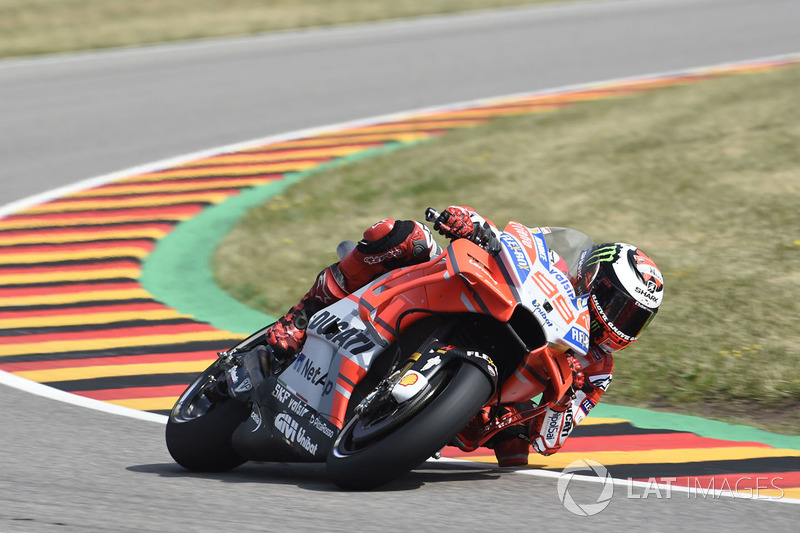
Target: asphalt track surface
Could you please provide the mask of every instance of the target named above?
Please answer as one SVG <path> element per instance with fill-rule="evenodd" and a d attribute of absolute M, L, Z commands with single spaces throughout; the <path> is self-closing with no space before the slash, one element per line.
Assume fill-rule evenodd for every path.
<path fill-rule="evenodd" d="M 792 25 L 800 13 L 798 2 L 648 2 L 644 1 L 505 11 L 497 15 L 469 16 L 384 25 L 380 30 L 352 28 L 243 40 L 46 60 L 0 64 L 0 131 L 16 133 L 3 139 L 2 198 L 8 202 L 84 178 L 165 157 L 298 128 L 453 101 L 800 51 L 800 37 Z M 518 474 L 502 474 L 483 465 L 434 464 L 374 494 L 336 493 L 318 466 L 251 465 L 222 476 L 188 475 L 173 464 L 163 446 L 162 426 L 96 412 L 1 388 L 0 407 L 5 428 L 0 437 L 0 451 L 4 465 L 0 529 L 12 531 L 91 530 L 205 531 L 215 528 L 254 530 L 320 530 L 481 529 L 492 523 L 512 528 L 538 522 L 549 526 L 584 525 L 614 529 L 634 525 L 663 530 L 679 527 L 740 530 L 766 525 L 775 530 L 794 530 L 798 507 L 767 502 L 687 497 L 628 499 L 619 487 L 611 505 L 594 519 L 579 519 L 560 507 L 553 480 Z"/>
<path fill-rule="evenodd" d="M 288 131 L 465 100 L 797 52 L 800 48 L 800 32 L 796 31 L 800 10 L 797 0 L 630 0 L 618 2 L 589 2 L 381 24 L 151 48 L 29 61 L 0 61 L 0 162 L 0 199 L 5 203 L 65 184 L 168 157 Z"/>

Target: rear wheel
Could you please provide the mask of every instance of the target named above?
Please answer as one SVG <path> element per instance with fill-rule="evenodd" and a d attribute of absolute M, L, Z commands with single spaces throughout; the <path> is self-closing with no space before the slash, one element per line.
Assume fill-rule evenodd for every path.
<path fill-rule="evenodd" d="M 341 431 L 328 455 L 327 464 L 329 475 L 338 486 L 346 489 L 367 490 L 389 482 L 416 467 L 444 447 L 466 425 L 489 398 L 492 388 L 489 378 L 479 369 L 470 363 L 459 361 L 431 377 L 428 388 L 415 398 L 399 405 L 380 406 L 362 417 L 356 416 Z"/>
<path fill-rule="evenodd" d="M 224 380 L 224 373 L 216 361 L 188 387 L 177 401 L 170 415 L 166 429 L 166 441 L 169 452 L 175 461 L 183 467 L 193 471 L 216 472 L 228 470 L 240 465 L 246 461 L 232 448 L 231 437 L 236 428 L 249 416 L 250 410 L 248 406 L 217 391 L 216 386 L 219 380 Z"/>

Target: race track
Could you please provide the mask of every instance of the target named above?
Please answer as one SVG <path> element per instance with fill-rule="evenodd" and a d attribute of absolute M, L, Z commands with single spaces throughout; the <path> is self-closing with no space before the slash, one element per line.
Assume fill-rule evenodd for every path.
<path fill-rule="evenodd" d="M 266 516 L 276 529 L 292 526 L 304 529 L 316 528 L 327 515 L 330 529 L 344 528 L 355 505 L 371 511 L 359 519 L 366 529 L 403 529 L 405 516 L 418 516 L 417 507 L 424 505 L 434 517 L 422 527 L 459 526 L 475 530 L 487 520 L 476 502 L 491 501 L 492 514 L 509 523 L 534 520 L 541 517 L 573 519 L 558 503 L 553 480 L 510 474 L 499 478 L 496 472 L 485 467 L 432 465 L 433 473 L 416 473 L 377 495 L 341 494 L 332 491 L 318 467 L 253 465 L 224 476 L 188 476 L 172 465 L 163 447 L 161 428 L 155 424 L 87 411 L 3 388 L 0 400 L 4 419 L 14 431 L 4 432 L 0 445 L 10 474 L 3 483 L 5 501 L 0 516 L 14 530 L 48 530 L 58 523 L 77 529 L 204 530 L 206 517 L 189 502 L 206 501 L 222 489 L 242 502 L 233 507 L 238 514 L 211 519 L 227 525 L 259 524 L 259 516 Z M 316 39 L 373 38 L 379 41 L 370 47 L 374 54 L 389 33 L 398 32 L 388 43 L 395 47 L 409 40 L 418 45 L 420 32 L 434 32 L 437 44 L 444 34 L 464 41 L 481 38 L 474 25 L 486 24 L 485 32 L 530 16 L 534 23 L 548 17 L 578 23 L 587 17 L 613 13 L 620 19 L 636 16 L 651 17 L 667 9 L 673 17 L 682 10 L 657 2 L 642 2 L 634 8 L 627 3 L 514 11 L 514 18 L 503 14 L 485 18 L 455 17 L 452 28 L 446 19 L 409 24 L 391 24 L 384 33 L 354 29 L 318 32 L 255 40 L 252 44 L 304 49 L 321 44 Z M 604 524 L 619 524 L 646 516 L 665 529 L 687 524 L 729 524 L 735 530 L 768 515 L 772 524 L 789 526 L 793 506 L 778 507 L 773 503 L 710 498 L 701 500 L 688 498 L 625 498 L 624 491 L 601 516 Z M 37 164 L 50 159 L 49 166 L 65 170 L 54 176 L 25 163 L 25 148 L 32 149 L 31 138 L 36 137 L 36 108 L 27 107 L 28 120 L 19 119 L 19 124 L 30 124 L 28 132 L 21 129 L 20 140 L 27 134 L 29 142 L 8 156 L 9 168 L 18 170 L 19 179 L 3 179 L 3 187 L 10 186 L 9 199 L 43 191 L 47 179 L 50 187 L 78 179 L 68 176 L 72 169 L 70 145 L 79 136 L 81 120 L 89 137 L 103 109 L 103 101 L 88 100 L 79 106 L 96 103 L 99 107 L 72 118 L 74 128 L 57 141 L 36 143 L 40 153 Z M 9 63 L 0 68 L 3 91 L 10 87 L 18 89 L 17 102 L 23 102 L 36 89 L 51 93 L 52 102 L 67 97 L 59 83 L 75 84 L 90 76 L 86 69 L 96 69 L 95 82 L 106 74 L 99 63 L 115 58 L 113 53 L 70 60 Z M 725 39 L 709 47 L 721 20 L 728 20 L 732 29 L 755 20 L 741 2 L 674 2 L 692 14 L 690 27 L 698 24 L 698 14 L 712 6 L 718 11 L 712 26 L 703 28 L 706 48 L 724 48 Z M 751 23 L 747 35 L 737 35 L 753 40 L 753 51 L 738 58 L 757 57 L 756 49 L 770 54 L 795 52 L 800 49 L 780 17 L 781 9 L 791 9 L 789 3 L 776 1 L 772 24 L 762 23 L 770 31 L 754 38 Z M 116 55 L 116 64 L 131 61 L 146 73 L 160 72 L 171 54 L 206 53 L 213 57 L 225 44 L 155 50 L 140 54 L 133 52 Z M 139 131 L 146 142 L 131 140 L 136 148 L 153 156 L 126 163 L 122 155 L 114 169 L 182 152 L 173 145 L 171 153 L 148 152 L 146 145 L 155 139 Z M 247 129 L 255 127 L 251 120 L 241 119 L 240 137 L 228 140 L 222 130 L 216 140 L 200 147 L 187 138 L 183 152 L 248 138 Z M 414 107 L 407 94 L 392 101 L 389 91 L 382 112 Z M 350 119 L 366 115 L 357 111 L 362 102 L 343 97 L 337 112 L 351 112 Z M 494 89 L 493 95 L 548 87 L 527 81 L 528 87 L 519 87 L 514 80 L 505 90 Z M 175 116 L 162 109 L 162 121 L 171 127 L 180 126 L 180 106 L 175 106 Z M 455 40 L 439 48 L 430 43 L 431 56 L 446 57 Z M 612 55 L 606 58 L 608 72 L 613 74 L 625 61 Z M 177 137 L 166 128 L 159 128 L 160 138 L 166 146 Z M 676 57 L 668 61 L 697 66 L 697 57 Z M 181 125 L 189 138 L 203 129 L 189 123 Z M 349 49 L 336 65 L 346 65 L 360 46 Z M 317 126 L 325 122 L 310 123 L 299 113 L 297 126 Z M 453 87 L 449 101 L 459 100 L 463 87 Z M 172 94 L 167 90 L 164 99 L 180 99 L 180 84 Z M 136 128 L 135 103 L 131 103 L 130 126 Z M 16 113 L 0 115 L 13 118 L 27 111 L 13 106 Z M 408 77 L 399 64 L 395 80 Z M 55 147 L 51 156 L 43 147 L 66 146 L 62 153 Z M 659 59 L 653 56 L 650 68 L 638 72 L 652 72 Z M 39 128 L 40 137 L 59 133 Z M 233 49 L 246 49 L 245 41 L 232 44 Z M 195 112 L 208 111 L 198 99 Z M 105 170 L 98 166 L 96 171 L 86 171 L 83 178 Z M 470 481 L 470 492 L 456 481 Z M 514 22 L 503 35 L 524 24 Z M 692 12 L 689 4 L 699 4 L 703 9 Z M 244 52 L 243 67 L 253 55 Z M 485 48 L 485 42 L 474 44 L 476 50 Z M 436 509 L 431 509 L 430 501 L 441 502 Z M 266 128 L 253 137 L 273 132 Z M 269 512 L 271 502 L 280 510 Z M 258 109 L 260 95 L 251 109 Z M 571 61 L 579 61 L 579 49 Z M 118 76 L 106 76 L 111 84 Z M 338 89 L 326 86 L 334 96 Z M 403 27 L 409 33 L 401 39 Z M 86 162 L 102 166 L 102 161 Z M 368 518 L 379 512 L 381 518 Z"/>

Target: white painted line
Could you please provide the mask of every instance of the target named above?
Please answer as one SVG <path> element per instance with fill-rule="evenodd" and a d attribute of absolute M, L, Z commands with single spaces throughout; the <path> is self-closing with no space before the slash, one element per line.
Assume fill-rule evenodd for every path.
<path fill-rule="evenodd" d="M 435 106 L 376 116 L 318 127 L 299 130 L 283 134 L 279 134 L 204 150 L 153 162 L 84 180 L 0 206 L 0 218 L 14 213 L 23 209 L 38 205 L 62 196 L 109 183 L 116 180 L 144 173 L 158 171 L 199 159 L 221 154 L 250 149 L 265 145 L 338 132 L 343 130 L 408 119 L 413 117 L 498 104 L 508 100 L 528 98 L 548 94 L 565 94 L 582 91 L 593 88 L 606 88 L 616 85 L 680 75 L 699 75 L 709 71 L 765 62 L 791 60 L 800 60 L 800 52 L 726 63 L 684 70 L 678 70 L 571 85 L 529 92 L 512 93 L 507 95 L 464 101 L 441 106 Z"/>
<path fill-rule="evenodd" d="M 162 424 L 166 424 L 168 416 L 137 410 L 76 395 L 16 376 L 10 373 L 0 370 L 0 384 L 12 387 L 40 396 L 70 404 L 109 413 Z"/>
<path fill-rule="evenodd" d="M 718 490 L 700 487 L 686 487 L 663 483 L 653 483 L 626 479 L 610 478 L 615 486 L 623 486 L 628 488 L 628 494 L 632 494 L 632 487 L 644 489 L 651 491 L 657 490 L 660 495 L 650 499 L 667 499 L 666 495 L 674 492 L 684 494 L 689 498 L 693 496 L 698 499 L 710 499 L 727 498 L 753 500 L 796 504 L 800 504 L 800 499 L 774 496 L 765 496 L 744 492 L 737 493 L 730 490 Z M 529 475 L 530 476 L 558 480 L 563 473 L 557 471 L 528 468 L 502 468 L 495 464 L 473 461 L 463 458 L 449 458 L 443 457 L 439 459 L 429 459 L 428 463 L 443 462 L 467 466 L 466 463 L 471 463 L 499 473 Z M 589 483 L 602 484 L 606 482 L 604 478 L 576 474 L 572 474 L 571 480 Z M 780 472 L 776 472 L 772 479 L 780 479 Z M 740 474 L 728 474 L 732 477 Z M 649 499 L 640 497 L 632 499 Z M 740 475 L 743 479 L 745 474 Z"/>

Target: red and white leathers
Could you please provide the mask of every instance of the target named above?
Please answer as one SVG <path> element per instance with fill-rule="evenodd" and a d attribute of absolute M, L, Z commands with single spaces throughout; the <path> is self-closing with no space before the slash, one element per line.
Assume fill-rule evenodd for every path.
<path fill-rule="evenodd" d="M 267 341 L 280 357 L 294 357 L 305 342 L 308 318 L 319 309 L 343 298 L 372 280 L 396 268 L 427 261 L 441 252 L 427 227 L 419 222 L 387 218 L 368 228 L 355 248 L 338 262 L 321 271 L 310 290 L 287 314 L 280 318 L 267 334 Z M 575 375 L 584 377 L 584 385 L 571 396 L 564 398 L 526 425 L 509 428 L 491 442 L 500 466 L 517 466 L 527 464 L 530 447 L 541 454 L 550 455 L 559 449 L 574 428 L 597 403 L 611 381 L 613 359 L 610 353 L 605 353 L 592 346 L 587 356 L 576 357 Z M 500 235 L 495 225 L 467 206 L 450 206 L 445 211 L 450 218 L 434 227 L 441 232 L 461 238 L 473 238 L 480 227 Z M 474 426 L 489 422 L 488 410 L 483 410 L 469 425 Z M 521 410 L 531 406 L 532 402 L 508 408 Z M 557 268 L 564 261 L 555 256 L 553 263 Z"/>
<path fill-rule="evenodd" d="M 587 416 L 589 412 L 599 401 L 611 382 L 613 369 L 613 357 L 610 350 L 591 345 L 586 356 L 574 355 L 567 359 L 573 367 L 574 392 L 561 398 L 541 414 L 522 427 L 514 427 L 506 434 L 512 436 L 493 445 L 496 457 L 500 466 L 522 466 L 528 463 L 529 444 L 537 452 L 543 455 L 550 455 L 557 452 L 575 427 Z M 551 250 L 551 261 L 555 267 L 567 274 L 567 267 L 565 261 Z M 516 407 L 520 410 L 532 407 L 533 401 Z M 543 398 L 542 403 L 550 402 L 550 398 Z"/>
<path fill-rule="evenodd" d="M 550 455 L 557 452 L 575 427 L 587 416 L 589 412 L 599 401 L 611 382 L 613 367 L 613 355 L 600 353 L 595 347 L 591 347 L 588 357 L 581 356 L 572 358 L 576 363 L 573 367 L 575 392 L 565 396 L 527 424 L 510 428 L 493 441 L 492 446 L 500 466 L 521 466 L 527 464 L 530 447 L 543 455 Z M 532 401 L 516 405 L 511 409 L 521 411 L 534 406 Z M 542 403 L 549 402 L 550 398 L 542 398 Z M 585 366 L 581 361 L 592 361 Z"/>
<path fill-rule="evenodd" d="M 613 364 L 613 356 L 607 353 L 598 360 L 582 370 L 584 381 L 583 387 L 575 392 L 573 396 L 563 398 L 552 407 L 547 408 L 544 414 L 533 420 L 531 435 L 531 442 L 534 450 L 544 455 L 549 455 L 557 452 L 571 432 L 588 414 L 591 409 L 597 404 L 609 385 L 612 378 Z"/>
<path fill-rule="evenodd" d="M 397 268 L 427 261 L 441 251 L 427 226 L 415 221 L 386 218 L 369 227 L 355 248 L 339 261 L 320 272 L 308 293 L 269 329 L 266 335 L 267 342 L 274 350 L 277 356 L 284 359 L 292 358 L 298 353 L 305 341 L 308 318 L 320 309 L 341 299 L 377 277 Z M 492 231 L 497 231 L 493 224 L 476 213 L 472 208 L 461 206 L 450 206 L 445 211 L 451 218 L 441 227 L 461 237 L 471 237 L 476 229 L 488 224 Z"/>
<path fill-rule="evenodd" d="M 308 293 L 269 329 L 266 335 L 267 342 L 274 350 L 278 357 L 286 359 L 294 357 L 300 350 L 306 339 L 306 330 L 309 317 L 322 308 L 340 300 L 372 280 L 389 271 L 400 267 L 427 261 L 441 251 L 428 228 L 419 222 L 386 218 L 368 228 L 355 248 L 339 261 L 320 272 Z"/>

